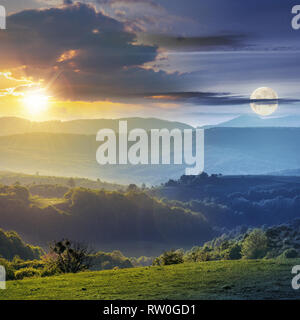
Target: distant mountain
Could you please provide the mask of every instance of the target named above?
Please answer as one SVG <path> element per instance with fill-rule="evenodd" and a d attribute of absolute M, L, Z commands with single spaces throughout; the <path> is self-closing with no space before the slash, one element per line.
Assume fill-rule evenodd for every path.
<path fill-rule="evenodd" d="M 20 118 L 12 117 L 5 117 L 0 119 L 0 136 L 7 135 L 31 133 L 37 132 L 52 133 L 64 133 L 71 134 L 94 135 L 101 129 L 105 128 L 112 129 L 117 133 L 119 129 L 119 120 L 126 120 L 128 123 L 128 130 L 139 128 L 149 131 L 151 129 L 160 129 L 165 128 L 170 130 L 174 128 L 183 129 L 193 128 L 185 123 L 168 121 L 154 118 L 133 118 L 111 119 L 89 119 L 83 120 L 61 121 L 55 121 L 35 122 Z"/>
<path fill-rule="evenodd" d="M 178 178 L 185 173 L 185 165 L 114 165 L 100 166 L 96 161 L 96 151 L 100 144 L 93 135 L 55 134 L 51 133 L 29 133 L 17 135 L 5 136 L 0 137 L 0 170 L 8 170 L 29 173 L 39 172 L 40 174 L 85 177 L 120 183 L 138 183 L 157 184 Z M 300 136 L 300 128 L 212 128 L 205 130 L 205 171 L 209 173 L 220 173 L 230 175 L 266 174 L 271 172 L 299 168 L 300 158 L 299 146 Z"/>
<path fill-rule="evenodd" d="M 286 170 L 283 170 L 275 172 L 270 172 L 269 175 L 282 176 L 300 176 L 300 169 L 290 169 Z"/>
<path fill-rule="evenodd" d="M 205 130 L 205 170 L 210 173 L 234 174 L 262 174 L 295 168 L 299 167 L 300 159 L 300 154 L 298 145 L 300 140 L 300 128 L 227 128 L 213 128 Z"/>
<path fill-rule="evenodd" d="M 221 123 L 217 125 L 204 126 L 206 129 L 214 127 L 242 127 L 240 128 L 247 127 L 300 127 L 300 117 L 295 115 L 291 116 L 281 117 L 276 118 L 272 117 L 263 118 L 256 115 L 242 115 L 238 117 L 228 121 Z"/>

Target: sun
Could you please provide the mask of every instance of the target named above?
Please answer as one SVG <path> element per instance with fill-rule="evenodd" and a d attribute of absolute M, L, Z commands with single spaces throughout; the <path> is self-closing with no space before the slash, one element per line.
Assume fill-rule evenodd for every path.
<path fill-rule="evenodd" d="M 47 110 L 48 107 L 49 97 L 41 93 L 37 92 L 32 92 L 30 93 L 26 93 L 23 99 L 23 102 L 29 114 L 34 115 L 32 116 L 37 115 L 42 113 Z"/>

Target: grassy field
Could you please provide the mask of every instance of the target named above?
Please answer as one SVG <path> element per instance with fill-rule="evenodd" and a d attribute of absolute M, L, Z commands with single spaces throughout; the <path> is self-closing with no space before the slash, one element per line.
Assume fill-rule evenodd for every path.
<path fill-rule="evenodd" d="M 95 299 L 99 300 L 114 299 L 244 299 L 300 299 L 300 291 L 292 290 L 291 281 L 293 277 L 291 273 L 292 266 L 300 263 L 300 259 L 287 261 L 269 260 L 227 261 L 192 263 L 162 267 L 151 267 L 93 272 L 86 272 L 46 278 L 36 278 L 7 282 L 7 290 L 0 290 L 0 299 Z"/>

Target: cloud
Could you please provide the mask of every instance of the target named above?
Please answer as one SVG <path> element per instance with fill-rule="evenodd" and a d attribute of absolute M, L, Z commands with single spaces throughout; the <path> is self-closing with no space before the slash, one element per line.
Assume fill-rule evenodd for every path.
<path fill-rule="evenodd" d="M 0 95 L 1 97 L 9 95 L 17 95 L 20 91 L 33 86 L 35 84 L 30 81 L 31 80 L 24 79 L 20 79 L 14 78 L 10 72 L 0 72 Z"/>
<path fill-rule="evenodd" d="M 213 49 L 219 48 L 225 49 L 229 49 L 241 47 L 243 46 L 243 41 L 245 37 L 243 35 L 231 34 L 226 35 L 206 36 L 189 37 L 183 36 L 174 36 L 163 34 L 149 34 L 145 33 L 140 35 L 139 36 L 139 41 L 144 44 L 151 45 L 156 45 L 156 46 L 171 50 L 182 50 L 195 51 Z"/>
<path fill-rule="evenodd" d="M 76 2 L 65 6 L 39 10 L 27 10 L 8 16 L 8 32 L 0 34 L 1 47 L 0 58 L 0 69 L 5 70 L 23 66 L 25 75 L 34 79 L 45 79 L 45 84 L 51 82 L 54 76 L 56 78 L 52 85 L 52 90 L 62 98 L 76 100 L 90 100 L 94 101 L 108 97 L 114 97 L 166 90 L 178 90 L 181 86 L 179 82 L 182 78 L 177 74 L 168 74 L 162 71 L 158 72 L 144 69 L 143 65 L 156 59 L 158 52 L 157 47 L 146 45 L 140 45 L 135 42 L 136 37 L 135 33 L 126 31 L 124 24 L 99 12 L 91 5 Z"/>
<path fill-rule="evenodd" d="M 286 99 L 268 100 L 250 100 L 250 98 L 242 96 L 234 95 L 230 93 L 225 93 L 203 92 L 172 92 L 168 93 L 162 93 L 159 95 L 150 95 L 146 97 L 149 99 L 159 101 L 172 101 L 188 103 L 196 105 L 203 104 L 201 105 L 222 106 L 226 106 L 243 105 L 248 104 L 252 102 L 260 102 L 264 104 L 274 104 L 274 102 L 283 103 L 295 103 L 300 101 L 299 99 Z"/>
<path fill-rule="evenodd" d="M 60 99 L 76 101 L 82 100 L 89 101 L 96 101 L 107 99 L 114 101 L 130 101 L 137 97 L 141 99 L 145 96 L 156 95 L 166 92 L 180 92 L 188 89 L 191 79 L 189 74 L 169 73 L 160 70 L 146 69 L 145 65 L 155 62 L 159 57 L 158 47 L 151 44 L 142 44 L 138 42 L 136 33 L 128 31 L 126 24 L 97 11 L 94 6 L 77 2 L 64 1 L 64 6 L 37 10 L 28 10 L 13 14 L 8 17 L 8 31 L 0 34 L 1 47 L 0 56 L 0 70 L 9 70 L 23 66 L 23 76 L 37 82 L 44 78 L 44 86 L 49 86 L 52 95 Z M 240 41 L 238 37 L 231 35 L 200 37 L 185 37 L 177 38 L 163 35 L 154 37 L 160 40 L 159 45 L 164 45 L 189 48 L 195 46 L 224 46 L 235 45 Z M 141 1 L 142 4 L 146 3 L 156 7 L 151 1 Z M 136 1 L 128 0 L 120 2 L 132 3 Z"/>
<path fill-rule="evenodd" d="M 164 7 L 164 3 L 160 3 L 154 0 L 94 0 L 100 7 L 105 12 L 118 20 L 123 22 L 127 30 L 138 32 L 172 32 L 174 25 L 183 24 L 184 22 L 187 28 L 187 23 L 193 23 L 190 19 L 179 15 L 173 15 Z"/>
<path fill-rule="evenodd" d="M 8 14 L 30 9 L 36 9 L 44 7 L 48 7 L 51 6 L 50 0 L 2 0 L 1 5 L 5 7 Z M 51 5 L 56 4 L 63 2 L 60 0 L 53 0 L 53 4 Z"/>
<path fill-rule="evenodd" d="M 123 5 L 131 5 L 144 4 L 157 8 L 161 7 L 157 4 L 157 3 L 151 0 L 96 0 L 96 3 L 101 4 L 108 4 L 112 5 L 116 4 Z"/>

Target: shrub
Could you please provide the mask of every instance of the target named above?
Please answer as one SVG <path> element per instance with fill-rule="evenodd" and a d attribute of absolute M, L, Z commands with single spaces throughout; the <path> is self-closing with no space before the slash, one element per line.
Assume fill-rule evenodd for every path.
<path fill-rule="evenodd" d="M 40 276 L 43 277 L 47 277 L 57 275 L 60 273 L 58 269 L 54 267 L 47 267 L 42 270 L 41 269 Z"/>
<path fill-rule="evenodd" d="M 198 262 L 210 261 L 211 259 L 211 254 L 208 252 L 204 250 L 198 250 L 196 253 L 195 257 L 195 261 Z"/>
<path fill-rule="evenodd" d="M 92 263 L 92 255 L 87 246 L 79 243 L 72 242 L 66 239 L 59 242 L 54 242 L 50 247 L 50 251 L 49 256 L 51 257 L 49 260 L 48 267 L 57 269 L 62 273 L 75 273 L 89 269 Z"/>
<path fill-rule="evenodd" d="M 194 247 L 189 251 L 185 254 L 184 259 L 185 261 L 190 262 L 200 262 L 213 260 L 213 256 L 215 252 L 210 248 L 207 246 L 203 246 L 205 247 Z"/>
<path fill-rule="evenodd" d="M 166 265 L 179 264 L 184 262 L 183 258 L 183 254 L 185 254 L 180 250 L 174 251 L 176 250 L 172 250 L 164 252 L 160 257 L 159 257 L 154 260 L 153 264 L 156 265 Z"/>
<path fill-rule="evenodd" d="M 242 247 L 242 256 L 247 259 L 257 259 L 262 258 L 266 255 L 267 251 L 267 238 L 264 232 L 260 229 L 254 229 L 245 239 L 243 242 Z"/>
<path fill-rule="evenodd" d="M 240 244 L 236 243 L 227 249 L 224 255 L 224 259 L 229 260 L 236 260 L 241 259 L 242 255 L 241 253 L 241 249 L 242 249 Z"/>
<path fill-rule="evenodd" d="M 161 262 L 160 257 L 158 257 L 154 259 L 152 265 L 155 266 L 160 266 L 161 264 Z"/>
<path fill-rule="evenodd" d="M 95 254 L 91 256 L 92 260 L 92 265 L 90 266 L 90 270 L 98 270 L 113 269 L 114 267 L 125 268 L 131 268 L 135 265 L 133 265 L 133 261 L 131 261 L 126 257 L 119 251 L 115 250 L 114 252 L 108 253 L 102 252 L 100 251 Z"/>
<path fill-rule="evenodd" d="M 19 270 L 15 272 L 15 277 L 17 280 L 21 280 L 22 279 L 31 277 L 40 276 L 41 274 L 42 273 L 38 270 L 30 267 L 31 268 L 24 268 Z"/>

